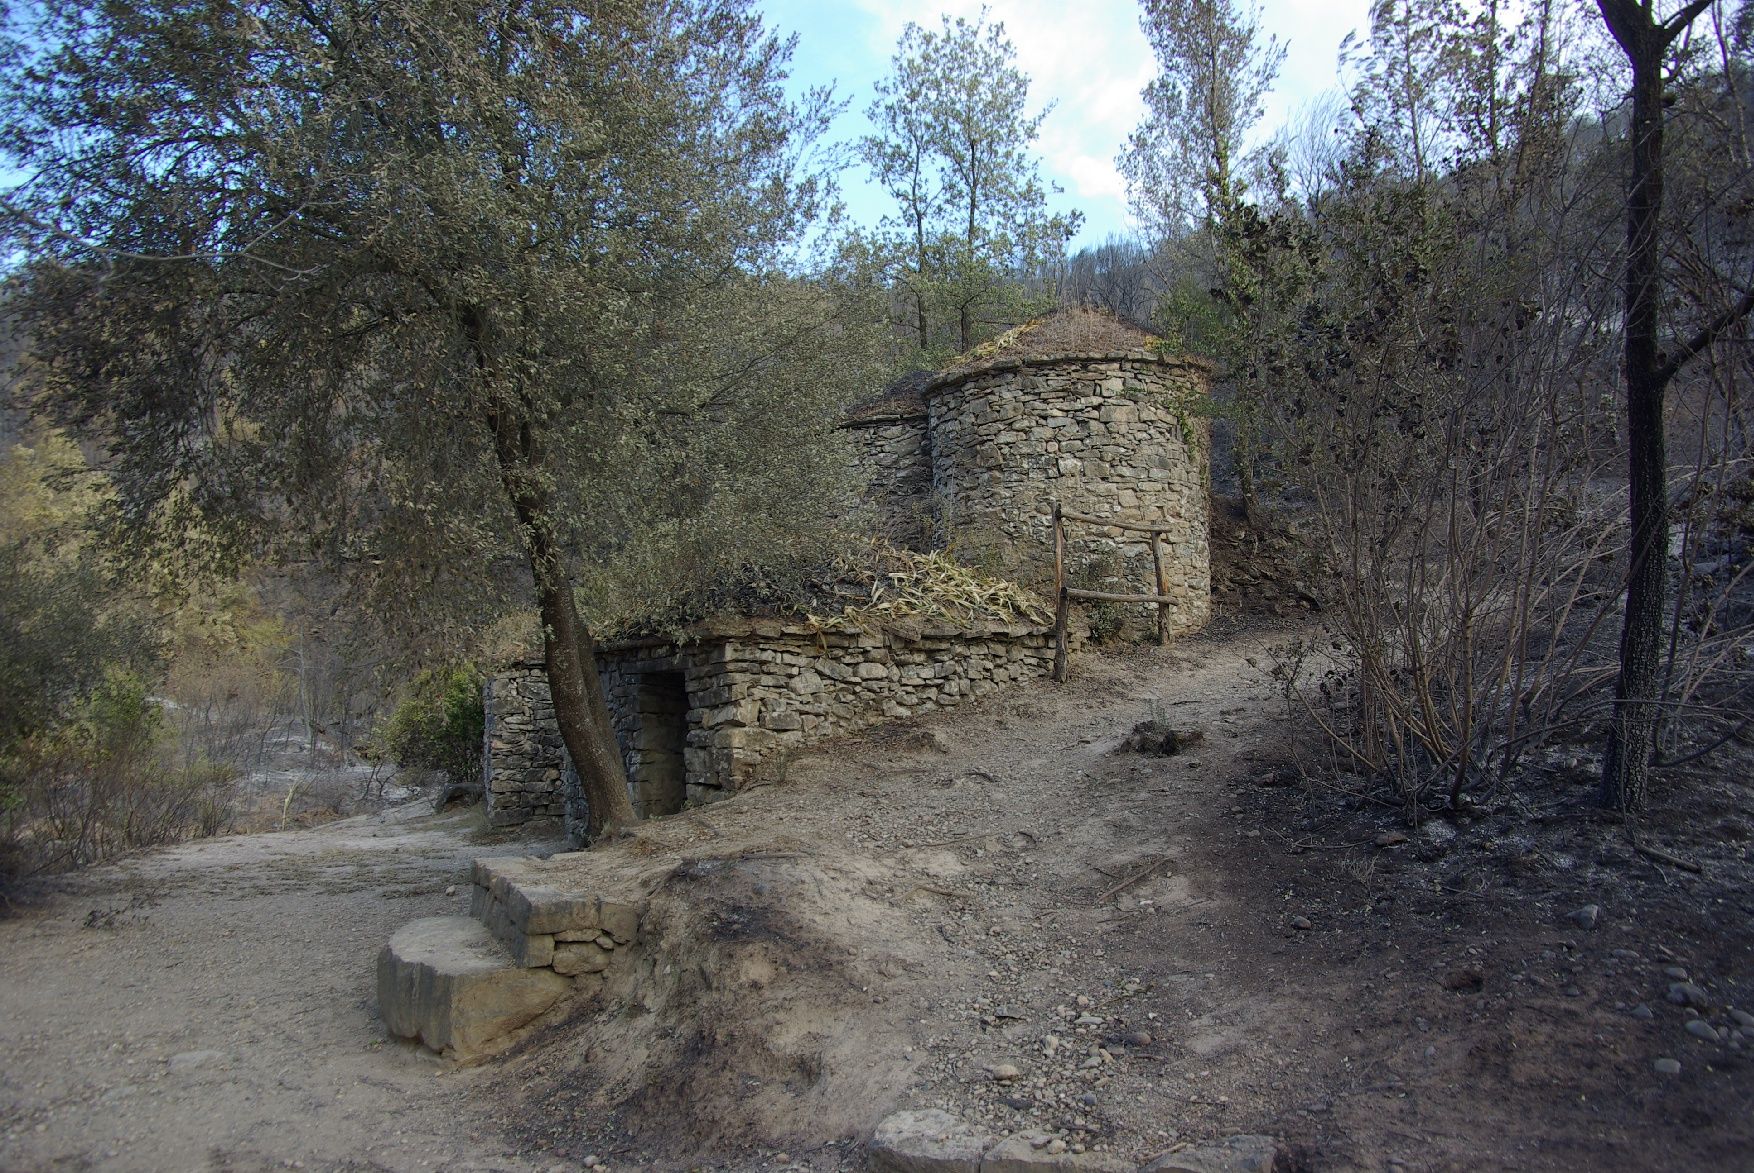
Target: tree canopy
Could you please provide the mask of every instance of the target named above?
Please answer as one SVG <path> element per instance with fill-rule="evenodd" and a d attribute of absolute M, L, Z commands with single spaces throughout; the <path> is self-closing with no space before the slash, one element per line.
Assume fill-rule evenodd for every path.
<path fill-rule="evenodd" d="M 794 106 L 781 92 L 790 45 L 768 34 L 743 0 L 604 0 L 584 6 L 517 0 L 480 7 L 429 0 L 150 0 L 131 6 L 52 0 L 13 51 L 0 113 L 0 141 L 26 175 L 4 198 L 6 243 L 29 258 L 18 299 L 43 365 L 41 405 L 109 445 L 107 468 L 126 531 L 190 558 L 218 562 L 244 551 L 314 554 L 367 572 L 391 589 L 383 605 L 505 597 L 538 602 L 557 710 L 599 828 L 631 817 L 593 666 L 596 631 L 575 609 L 579 574 L 635 615 L 663 614 L 698 589 L 798 559 L 836 511 L 835 407 L 864 381 L 858 324 L 828 279 L 803 283 L 791 245 L 823 207 L 824 185 L 801 161 L 827 120 L 824 94 Z"/>
<path fill-rule="evenodd" d="M 934 323 L 940 315 L 954 323 L 953 346 L 963 352 L 973 344 L 982 312 L 999 305 L 1048 262 L 1060 260 L 1081 219 L 1080 214 L 1050 215 L 1032 146 L 1047 110 L 1029 112 L 1029 78 L 1016 67 L 1015 51 L 1001 22 L 988 23 L 985 11 L 974 21 L 946 16 L 937 32 L 909 22 L 900 38 L 889 77 L 880 82 L 868 115 L 879 131 L 861 141 L 861 153 L 872 174 L 895 201 L 895 212 L 880 224 L 877 247 L 911 309 L 920 349 L 930 352 L 941 344 Z"/>

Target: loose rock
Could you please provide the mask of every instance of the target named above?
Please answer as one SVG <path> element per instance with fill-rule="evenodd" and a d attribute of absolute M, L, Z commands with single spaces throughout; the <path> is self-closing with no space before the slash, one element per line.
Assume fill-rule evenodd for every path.
<path fill-rule="evenodd" d="M 1668 991 L 1668 1000 L 1674 1004 L 1693 1007 L 1702 1010 L 1709 1009 L 1710 999 L 1700 986 L 1687 981 L 1678 981 L 1671 984 Z"/>
<path fill-rule="evenodd" d="M 940 1109 L 896 1111 L 878 1125 L 867 1148 L 871 1169 L 889 1173 L 980 1173 L 983 1155 L 995 1144 L 997 1138 Z"/>

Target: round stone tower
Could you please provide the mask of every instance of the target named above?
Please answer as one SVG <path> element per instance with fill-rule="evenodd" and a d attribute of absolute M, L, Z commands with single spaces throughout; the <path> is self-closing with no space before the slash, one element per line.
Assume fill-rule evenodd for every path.
<path fill-rule="evenodd" d="M 1176 599 L 1169 628 L 1177 633 L 1201 628 L 1210 615 L 1208 366 L 1196 359 L 1163 354 L 1153 335 L 1100 311 L 1072 308 L 1028 324 L 973 352 L 925 386 L 933 491 L 941 535 L 961 560 L 1039 587 L 1051 584 L 1053 559 L 1052 510 L 1056 500 L 1066 512 L 1167 528 L 1162 545 L 1168 593 Z M 1068 526 L 1068 570 L 1075 584 L 1132 595 L 1155 593 L 1155 577 L 1148 535 L 1073 523 Z"/>

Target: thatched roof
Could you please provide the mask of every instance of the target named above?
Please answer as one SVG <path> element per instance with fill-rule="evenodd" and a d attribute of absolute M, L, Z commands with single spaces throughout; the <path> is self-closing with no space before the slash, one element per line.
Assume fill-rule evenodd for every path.
<path fill-rule="evenodd" d="M 901 377 L 877 394 L 860 401 L 847 410 L 844 422 L 848 424 L 872 423 L 923 416 L 927 411 L 922 392 L 935 376 L 935 372 L 920 369 Z"/>
<path fill-rule="evenodd" d="M 962 354 L 931 380 L 926 392 L 961 381 L 983 371 L 1069 359 L 1157 361 L 1206 368 L 1207 363 L 1189 356 L 1164 355 L 1163 340 L 1144 327 L 1105 310 L 1089 307 L 1065 307 L 1028 322 Z"/>

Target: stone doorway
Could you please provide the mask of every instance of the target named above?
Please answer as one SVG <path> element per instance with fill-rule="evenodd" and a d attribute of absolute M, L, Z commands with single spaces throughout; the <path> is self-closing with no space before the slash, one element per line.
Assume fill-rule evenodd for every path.
<path fill-rule="evenodd" d="M 630 782 L 634 809 L 644 819 L 681 811 L 685 796 L 685 749 L 689 703 L 684 673 L 678 672 L 651 672 L 641 674 L 636 692 L 636 718 Z"/>

